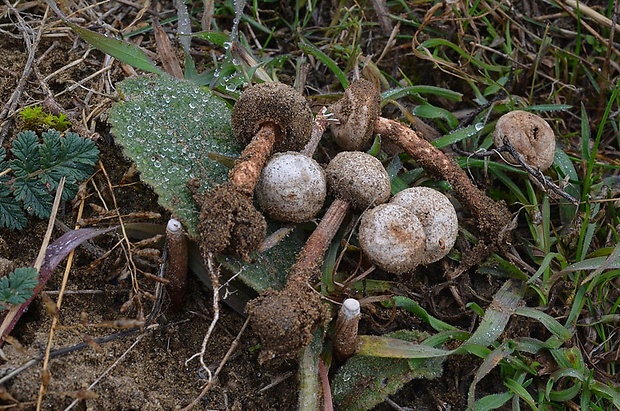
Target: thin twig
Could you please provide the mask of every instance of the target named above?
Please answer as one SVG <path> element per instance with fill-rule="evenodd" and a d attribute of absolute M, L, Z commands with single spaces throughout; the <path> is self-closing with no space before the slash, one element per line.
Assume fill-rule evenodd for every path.
<path fill-rule="evenodd" d="M 238 346 L 242 335 L 249 324 L 250 317 L 248 317 L 241 328 L 237 335 L 231 344 L 227 352 L 220 363 L 218 367 L 209 381 L 205 386 L 201 392 L 190 404 L 185 407 L 182 411 L 189 411 L 200 402 L 200 401 L 208 392 L 214 385 L 217 380 L 217 377 L 227 362 Z"/>
<path fill-rule="evenodd" d="M 52 318 L 52 323 L 50 327 L 49 334 L 44 357 L 41 374 L 43 375 L 49 372 L 48 369 L 50 354 L 54 336 L 58 321 L 58 314 L 56 314 Z M 56 308 L 58 313 L 59 313 L 62 304 L 63 296 L 68 280 L 69 273 L 71 269 L 75 252 L 73 249 L 69 254 L 67 260 L 59 294 L 57 299 Z M 41 409 L 43 397 L 47 389 L 47 387 L 44 380 L 42 378 L 37 401 L 37 411 Z M 78 210 L 77 220 L 79 220 L 83 212 L 85 202 L 83 197 Z M 58 194 L 62 192 L 59 184 L 59 190 L 57 193 L 57 198 L 59 198 Z M 64 187 L 65 176 L 61 181 Z M 55 221 L 55 213 L 51 215 Z M 79 225 L 76 225 L 75 230 L 79 229 Z"/>
<path fill-rule="evenodd" d="M 190 361 L 199 356 L 200 363 L 205 371 L 207 372 L 209 382 L 211 382 L 213 378 L 212 373 L 204 361 L 204 357 L 207 348 L 208 342 L 212 334 L 219 319 L 220 310 L 219 297 L 220 286 L 219 281 L 219 267 L 216 267 L 215 261 L 213 253 L 208 252 L 204 256 L 210 276 L 213 293 L 212 309 L 214 311 L 211 323 L 203 339 L 201 351 L 195 354 L 185 361 L 186 366 Z"/>

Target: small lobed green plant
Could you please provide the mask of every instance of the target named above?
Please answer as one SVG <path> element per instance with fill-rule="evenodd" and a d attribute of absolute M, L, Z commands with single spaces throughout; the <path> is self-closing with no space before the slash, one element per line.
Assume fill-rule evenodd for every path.
<path fill-rule="evenodd" d="M 80 183 L 91 176 L 98 158 L 99 151 L 94 142 L 70 131 L 63 137 L 58 130 L 46 130 L 40 137 L 33 131 L 29 130 L 19 133 L 10 151 L 10 160 L 5 149 L 0 147 L 0 227 L 6 227 L 10 229 L 23 229 L 27 222 L 26 213 L 41 218 L 46 218 L 50 215 L 55 192 L 61 179 L 65 177 L 66 181 L 61 200 L 69 200 L 75 197 Z"/>
<path fill-rule="evenodd" d="M 22 267 L 16 269 L 4 277 L 0 278 L 0 312 L 8 309 L 10 305 L 17 305 L 23 303 L 32 297 L 34 289 L 38 282 L 38 271 L 32 267 Z"/>
<path fill-rule="evenodd" d="M 42 131 L 50 129 L 57 130 L 61 132 L 65 131 L 71 127 L 71 123 L 67 119 L 65 114 L 54 115 L 43 111 L 43 107 L 39 105 L 35 106 L 25 107 L 19 114 L 22 121 L 22 126 L 24 130 L 33 130 Z"/>

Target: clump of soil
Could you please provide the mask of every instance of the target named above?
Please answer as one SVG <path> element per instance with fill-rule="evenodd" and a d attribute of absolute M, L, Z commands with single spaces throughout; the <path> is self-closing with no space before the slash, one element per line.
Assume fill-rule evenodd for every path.
<path fill-rule="evenodd" d="M 216 253 L 224 252 L 238 255 L 247 260 L 249 259 L 249 252 L 258 248 L 266 234 L 266 223 L 264 217 L 253 206 L 251 198 L 229 183 L 224 183 L 211 191 L 204 199 L 201 206 L 199 229 L 200 236 L 202 240 L 201 249 Z"/>
<path fill-rule="evenodd" d="M 282 291 L 270 290 L 263 293 L 256 299 L 249 302 L 246 310 L 251 317 L 254 331 L 258 334 L 262 343 L 262 347 L 259 356 L 259 362 L 262 363 L 273 358 L 292 359 L 297 358 L 301 350 L 311 342 L 315 330 L 328 319 L 326 307 L 321 300 L 319 293 L 313 290 L 307 282 L 302 279 L 290 281 Z"/>

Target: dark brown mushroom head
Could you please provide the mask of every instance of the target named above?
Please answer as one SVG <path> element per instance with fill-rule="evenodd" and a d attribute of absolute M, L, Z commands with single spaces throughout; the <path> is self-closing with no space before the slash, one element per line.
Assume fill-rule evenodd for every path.
<path fill-rule="evenodd" d="M 272 82 L 254 85 L 244 90 L 235 104 L 232 115 L 232 125 L 233 131 L 238 140 L 247 145 L 254 137 L 263 125 L 270 123 L 275 124 L 279 130 L 272 152 L 299 151 L 306 145 L 310 137 L 313 119 L 311 110 L 304 97 L 293 88 L 282 83 Z"/>

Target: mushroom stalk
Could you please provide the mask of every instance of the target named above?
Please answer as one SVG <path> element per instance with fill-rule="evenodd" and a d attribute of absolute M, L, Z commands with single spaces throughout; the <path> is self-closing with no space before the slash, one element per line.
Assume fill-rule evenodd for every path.
<path fill-rule="evenodd" d="M 328 116 L 326 107 L 323 107 L 320 112 L 316 114 L 313 124 L 310 139 L 304 148 L 299 152 L 307 156 L 312 157 L 317 148 L 319 143 L 329 124 L 330 119 Z"/>
<path fill-rule="evenodd" d="M 358 327 L 359 321 L 361 317 L 360 304 L 358 300 L 351 298 L 344 301 L 337 318 L 334 337 L 334 352 L 339 359 L 343 360 L 353 355 L 355 351 L 357 343 Z"/>
<path fill-rule="evenodd" d="M 319 271 L 321 267 L 325 253 L 350 208 L 350 203 L 341 199 L 335 199 L 325 213 L 319 224 L 309 237 L 298 257 L 294 267 L 299 266 L 306 267 L 313 270 Z M 293 269 L 289 275 L 289 281 L 293 281 L 299 275 L 297 271 Z"/>
<path fill-rule="evenodd" d="M 295 358 L 301 349 L 312 341 L 314 331 L 328 319 L 327 310 L 323 307 L 320 294 L 311 288 L 309 281 L 319 275 L 325 253 L 347 213 L 350 206 L 347 201 L 336 199 L 329 207 L 320 223 L 310 236 L 299 255 L 296 262 L 290 269 L 286 286 L 280 291 L 268 290 L 248 304 L 246 310 L 250 316 L 252 327 L 259 336 L 263 347 L 258 359 L 261 363 L 276 357 L 287 358 Z"/>
<path fill-rule="evenodd" d="M 252 201 L 254 190 L 266 161 L 273 151 L 300 150 L 309 140 L 312 123 L 312 113 L 304 97 L 290 87 L 280 83 L 263 83 L 246 88 L 235 104 L 231 117 L 233 130 L 237 139 L 247 145 L 229 175 L 229 181 L 215 188 L 204 198 L 196 198 L 202 203 L 199 226 L 202 254 L 229 252 L 248 260 L 250 253 L 259 248 L 266 235 L 266 220 L 254 207 Z"/>
<path fill-rule="evenodd" d="M 271 154 L 276 139 L 276 135 L 279 131 L 279 127 L 272 123 L 264 123 L 251 141 L 242 152 L 234 167 L 229 173 L 229 179 L 239 190 L 251 195 L 253 192 L 262 170 L 264 166 Z"/>
<path fill-rule="evenodd" d="M 420 166 L 430 173 L 447 181 L 451 186 L 459 200 L 468 208 L 476 221 L 480 232 L 498 244 L 502 242 L 506 228 L 511 220 L 509 210 L 500 203 L 495 202 L 474 185 L 457 163 L 427 141 L 419 136 L 415 131 L 396 121 L 379 117 L 373 130 L 383 137 L 395 143 L 405 150 Z"/>
<path fill-rule="evenodd" d="M 170 282 L 165 286 L 171 301 L 171 310 L 179 310 L 183 304 L 183 299 L 186 287 L 188 267 L 188 251 L 187 240 L 183 232 L 182 225 L 178 220 L 171 218 L 168 223 L 166 229 L 166 245 L 168 257 L 166 263 L 166 277 Z"/>

